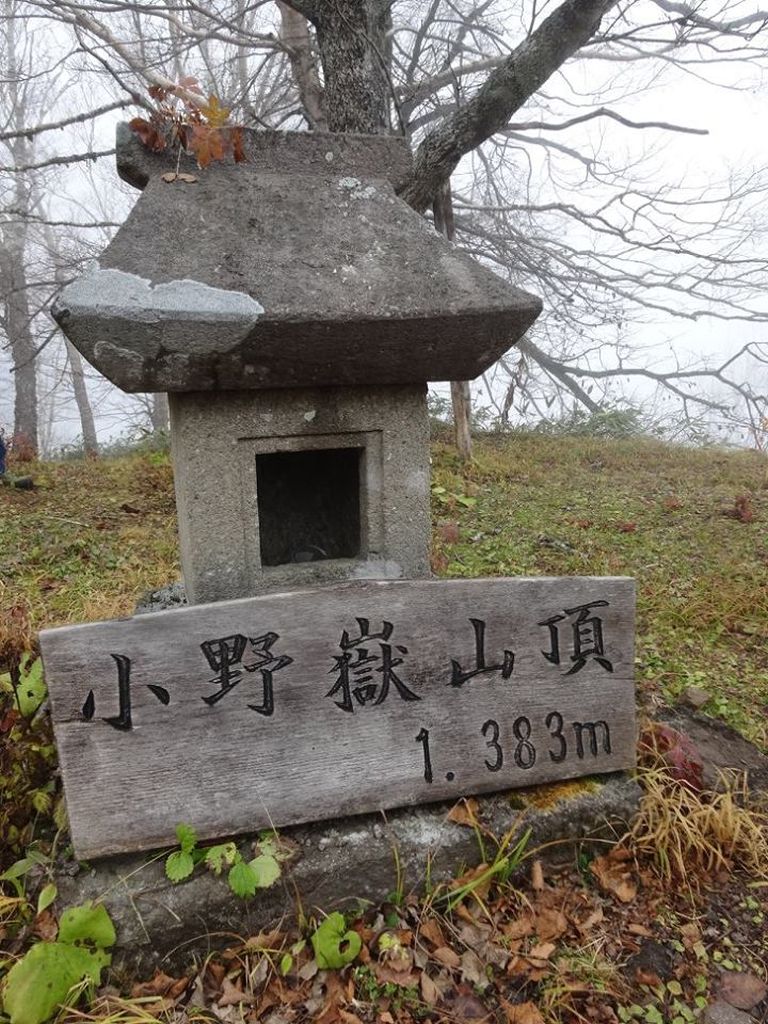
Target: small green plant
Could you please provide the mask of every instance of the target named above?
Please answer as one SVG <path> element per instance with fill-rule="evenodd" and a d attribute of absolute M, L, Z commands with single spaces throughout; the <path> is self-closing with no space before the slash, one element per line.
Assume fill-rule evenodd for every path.
<path fill-rule="evenodd" d="M 197 865 L 202 863 L 216 875 L 221 875 L 228 867 L 227 880 L 231 890 L 237 897 L 246 898 L 254 896 L 258 889 L 266 888 L 274 884 L 280 876 L 282 870 L 280 861 L 285 859 L 285 854 L 280 850 L 274 832 L 264 833 L 257 843 L 259 853 L 247 862 L 233 842 L 201 848 L 197 846 L 197 834 L 190 825 L 180 824 L 175 827 L 180 849 L 168 854 L 165 865 L 166 876 L 176 884 L 191 876 Z"/>
<path fill-rule="evenodd" d="M 57 940 L 38 942 L 9 971 L 2 990 L 3 1009 L 10 1016 L 10 1024 L 42 1024 L 53 1016 L 60 1006 L 72 1005 L 86 988 L 100 985 L 102 970 L 111 963 L 111 956 L 107 951 L 115 942 L 116 937 L 112 920 L 103 905 L 88 902 L 67 910 L 61 915 Z"/>
<path fill-rule="evenodd" d="M 362 942 L 360 935 L 352 929 L 348 930 L 344 916 L 338 912 L 334 912 L 324 919 L 312 935 L 311 940 L 317 964 L 320 969 L 339 969 L 354 961 L 361 950 Z"/>
<path fill-rule="evenodd" d="M 458 504 L 466 508 L 473 508 L 477 503 L 477 498 L 466 495 L 450 492 L 444 487 L 440 486 L 432 486 L 431 493 L 434 499 L 440 504 L 447 507 L 451 507 Z"/>
<path fill-rule="evenodd" d="M 513 832 L 507 833 L 501 841 L 493 861 L 485 870 L 476 874 L 467 882 L 451 889 L 443 895 L 448 911 L 452 910 L 466 898 L 476 894 L 488 886 L 492 880 L 501 885 L 506 885 L 524 858 L 529 855 L 526 851 L 532 831 L 529 827 L 510 849 Z"/>

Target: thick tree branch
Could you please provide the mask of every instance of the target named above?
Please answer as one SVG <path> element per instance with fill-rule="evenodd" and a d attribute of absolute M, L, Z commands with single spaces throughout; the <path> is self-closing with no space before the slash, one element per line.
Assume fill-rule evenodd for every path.
<path fill-rule="evenodd" d="M 570 56 L 587 43 L 596 31 L 604 14 L 616 4 L 616 0 L 565 0 L 499 67 L 492 71 L 476 95 L 426 138 L 417 151 L 413 172 L 399 190 L 401 197 L 420 213 L 425 210 L 440 186 L 452 173 L 460 159 L 507 125 L 510 118 Z"/>

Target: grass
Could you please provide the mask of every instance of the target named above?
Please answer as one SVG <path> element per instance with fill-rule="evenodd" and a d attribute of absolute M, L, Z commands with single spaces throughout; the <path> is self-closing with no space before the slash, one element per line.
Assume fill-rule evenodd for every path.
<path fill-rule="evenodd" d="M 437 441 L 433 448 L 434 569 L 442 576 L 591 574 L 634 576 L 638 584 L 637 669 L 640 698 L 645 702 L 674 701 L 692 684 L 710 694 L 704 711 L 721 717 L 768 750 L 768 457 L 757 452 L 669 447 L 654 441 L 520 435 L 478 441 L 475 462 L 465 470 L 450 447 Z M 39 487 L 34 493 L 0 487 L 0 609 L 26 604 L 33 628 L 129 615 L 141 593 L 180 577 L 171 469 L 167 456 L 154 453 L 103 460 L 42 464 L 14 470 L 32 472 Z M 726 514 L 740 496 L 747 496 L 754 519 L 745 523 Z"/>

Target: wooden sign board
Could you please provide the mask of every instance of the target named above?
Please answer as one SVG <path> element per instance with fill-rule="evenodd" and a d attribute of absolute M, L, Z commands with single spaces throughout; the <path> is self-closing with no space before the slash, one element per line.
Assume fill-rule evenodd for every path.
<path fill-rule="evenodd" d="M 633 680 L 634 586 L 632 579 L 572 577 L 364 582 L 266 596 L 44 631 L 41 643 L 75 852 L 81 859 L 172 844 L 177 823 L 193 824 L 201 838 L 216 838 L 258 829 L 435 801 L 626 768 L 635 763 L 635 702 Z"/>

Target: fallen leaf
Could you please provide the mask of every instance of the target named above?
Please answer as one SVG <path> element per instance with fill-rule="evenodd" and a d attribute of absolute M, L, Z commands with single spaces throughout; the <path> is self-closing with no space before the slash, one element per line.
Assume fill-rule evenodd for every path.
<path fill-rule="evenodd" d="M 560 911 L 554 908 L 546 908 L 536 913 L 535 926 L 536 935 L 542 942 L 559 938 L 568 931 L 568 921 L 564 914 Z"/>
<path fill-rule="evenodd" d="M 473 828 L 477 826 L 477 813 L 479 808 L 478 801 L 473 798 L 467 798 L 461 800 L 453 806 L 447 816 L 447 820 L 460 825 Z"/>
<path fill-rule="evenodd" d="M 168 996 L 175 1000 L 185 991 L 189 984 L 189 979 L 185 978 L 176 979 L 159 971 L 149 981 L 134 985 L 131 991 L 131 997 L 136 999 L 154 996 Z"/>
<path fill-rule="evenodd" d="M 407 988 L 417 986 L 419 980 L 417 974 L 410 970 L 406 972 L 394 968 L 388 963 L 385 964 L 373 962 L 372 967 L 377 979 L 382 984 L 388 983 Z"/>
<path fill-rule="evenodd" d="M 754 974 L 750 972 L 744 972 L 724 971 L 721 976 L 718 992 L 720 998 L 735 1008 L 747 1011 L 752 1009 L 768 996 L 768 986 Z"/>
<path fill-rule="evenodd" d="M 544 1024 L 544 1020 L 534 1003 L 528 1002 L 514 1005 L 502 1000 L 502 1007 L 505 1013 L 508 1024 Z"/>
<path fill-rule="evenodd" d="M 638 984 L 648 986 L 652 988 L 657 988 L 663 985 L 661 977 L 654 971 L 646 968 L 638 967 L 635 971 L 635 979 Z"/>
<path fill-rule="evenodd" d="M 437 920 L 432 917 L 421 923 L 419 931 L 420 937 L 426 940 L 437 948 L 446 946 L 446 941 L 441 928 Z"/>
<path fill-rule="evenodd" d="M 34 936 L 44 941 L 54 941 L 58 934 L 58 924 L 53 912 L 47 909 L 36 916 L 33 927 L 32 932 Z"/>
<path fill-rule="evenodd" d="M 363 1024 L 363 1023 L 360 1017 L 353 1013 L 338 1007 L 337 1011 L 340 1021 L 345 1022 L 345 1024 Z"/>
<path fill-rule="evenodd" d="M 602 888 L 616 897 L 620 902 L 628 903 L 633 901 L 637 893 L 637 883 L 626 863 L 630 856 L 629 852 L 620 848 L 616 848 L 607 854 L 596 858 L 590 864 L 591 871 Z"/>
<path fill-rule="evenodd" d="M 461 960 L 457 953 L 449 947 L 445 946 L 437 949 L 431 954 L 433 958 L 446 966 L 452 968 L 458 968 L 461 964 Z"/>
<path fill-rule="evenodd" d="M 421 995 L 425 1002 L 429 1005 L 434 1006 L 438 1001 L 440 997 L 440 993 L 438 987 L 424 970 L 421 974 L 419 984 Z"/>
<path fill-rule="evenodd" d="M 466 986 L 462 985 L 453 993 L 446 996 L 443 1003 L 454 1021 L 469 1022 L 488 1021 L 492 1020 L 492 1014 Z"/>
<path fill-rule="evenodd" d="M 252 994 L 244 992 L 241 988 L 233 983 L 230 979 L 225 977 L 222 983 L 222 992 L 217 1004 L 219 1007 L 236 1006 L 243 1004 L 252 1005 L 256 1000 Z"/>
<path fill-rule="evenodd" d="M 652 931 L 641 924 L 637 923 L 631 923 L 627 925 L 627 930 L 630 934 L 643 937 L 652 937 Z"/>
<path fill-rule="evenodd" d="M 602 922 L 604 918 L 604 913 L 602 909 L 598 908 L 588 915 L 586 919 L 582 922 L 576 922 L 576 926 L 579 932 L 583 935 L 592 929 L 596 925 Z"/>
<path fill-rule="evenodd" d="M 545 942 L 535 946 L 526 954 L 526 958 L 531 961 L 545 962 L 549 959 L 556 948 L 555 943 L 549 942 Z"/>
<path fill-rule="evenodd" d="M 513 921 L 506 923 L 501 926 L 501 931 L 508 940 L 514 940 L 528 937 L 534 933 L 535 923 L 534 914 L 530 911 L 525 911 L 520 917 Z"/>
<path fill-rule="evenodd" d="M 461 974 L 462 980 L 472 984 L 484 987 L 488 985 L 489 980 L 485 972 L 484 964 L 473 950 L 466 950 L 461 957 Z"/>

